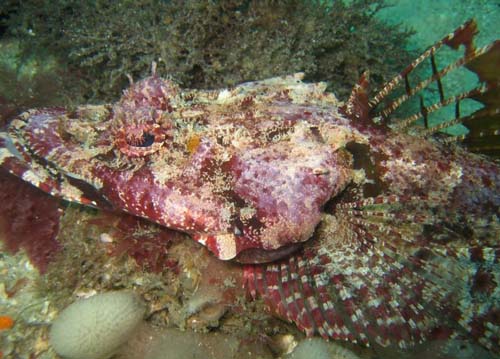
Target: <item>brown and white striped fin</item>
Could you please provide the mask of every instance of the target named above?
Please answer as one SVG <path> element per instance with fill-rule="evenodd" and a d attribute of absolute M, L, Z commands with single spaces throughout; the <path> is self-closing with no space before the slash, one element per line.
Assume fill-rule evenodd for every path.
<path fill-rule="evenodd" d="M 245 283 L 250 296 L 262 298 L 269 309 L 282 318 L 294 323 L 309 336 L 316 334 L 328 339 L 348 341 L 371 346 L 391 347 L 401 350 L 406 350 L 426 341 L 461 338 L 476 342 L 495 353 L 500 352 L 500 325 L 496 318 L 499 311 L 497 283 L 500 278 L 499 266 L 500 250 L 489 242 L 497 239 L 500 228 L 493 222 L 485 223 L 475 229 L 482 233 L 489 227 L 488 239 L 484 240 L 460 228 L 460 217 L 451 215 L 444 220 L 435 217 L 436 199 L 425 197 L 378 196 L 359 201 L 338 204 L 335 217 L 325 217 L 314 238 L 303 250 L 292 256 L 270 264 L 245 266 Z"/>
<path fill-rule="evenodd" d="M 428 136 L 455 125 L 462 124 L 469 130 L 469 134 L 455 136 L 452 140 L 461 140 L 471 151 L 487 153 L 496 156 L 500 155 L 500 98 L 499 94 L 500 78 L 500 41 L 496 41 L 484 47 L 476 49 L 472 41 L 477 32 L 477 26 L 474 20 L 470 20 L 452 33 L 448 35 L 427 50 L 399 74 L 385 85 L 369 102 L 372 118 L 381 119 L 395 130 L 408 132 L 420 136 Z M 472 88 L 464 90 L 458 93 L 446 90 L 449 75 L 467 70 L 477 75 L 480 82 Z M 465 49 L 463 54 L 446 66 L 439 68 L 436 57 L 439 51 L 444 51 L 443 44 L 456 51 L 462 44 Z M 425 61 L 433 72 L 423 80 L 418 78 L 416 70 Z M 464 101 L 478 101 L 475 110 L 467 112 L 462 109 Z M 447 107 L 451 111 L 436 123 L 434 114 Z M 426 105 L 424 98 L 433 89 L 438 95 Z M 401 110 L 402 106 L 410 102 L 411 99 L 415 102 L 410 110 Z"/>
<path fill-rule="evenodd" d="M 483 103 L 485 107 L 476 112 L 473 117 L 467 118 L 461 122 L 470 130 L 463 142 L 471 151 L 484 153 L 496 157 L 500 157 L 500 39 L 491 44 L 489 50 L 476 58 L 466 66 L 478 75 L 480 80 L 486 83 L 490 90 L 479 93 L 472 98 L 479 102 Z"/>
<path fill-rule="evenodd" d="M 345 112 L 350 116 L 357 121 L 366 121 L 370 119 L 370 110 L 368 94 L 369 90 L 369 72 L 365 71 L 360 78 L 353 88 L 350 96 L 347 102 L 346 101 Z"/>
<path fill-rule="evenodd" d="M 380 104 L 404 81 L 405 94 L 400 96 L 384 106 L 381 110 L 377 110 L 376 114 L 385 118 L 395 110 L 410 97 L 433 82 L 437 81 L 439 85 L 443 76 L 455 68 L 462 66 L 465 56 L 454 64 L 447 67 L 439 73 L 433 64 L 433 76 L 412 86 L 409 75 L 425 60 L 431 58 L 431 63 L 435 63 L 435 53 L 445 44 L 457 49 L 460 44 L 466 45 L 466 55 L 474 51 L 472 41 L 474 36 L 477 32 L 477 26 L 474 20 L 469 21 L 439 41 L 428 49 L 410 64 L 394 78 L 387 83 L 369 102 L 371 109 L 375 109 Z"/>

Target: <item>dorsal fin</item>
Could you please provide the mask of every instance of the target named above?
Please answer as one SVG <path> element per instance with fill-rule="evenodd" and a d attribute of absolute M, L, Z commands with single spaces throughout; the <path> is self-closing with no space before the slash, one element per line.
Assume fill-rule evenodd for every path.
<path fill-rule="evenodd" d="M 346 113 L 350 115 L 358 120 L 364 121 L 369 119 L 369 114 L 370 110 L 368 94 L 369 88 L 369 75 L 368 71 L 365 71 L 360 78 L 353 88 L 350 96 L 346 104 L 345 109 Z"/>
<path fill-rule="evenodd" d="M 489 90 L 478 94 L 473 99 L 484 104 L 486 107 L 478 111 L 474 114 L 480 117 L 480 121 L 474 121 L 474 119 L 467 119 L 462 122 L 469 130 L 469 134 L 464 140 L 465 145 L 472 151 L 485 153 L 496 157 L 500 157 L 500 41 L 498 40 L 491 45 L 489 50 L 476 58 L 467 65 L 470 70 L 475 72 L 482 81 L 488 84 Z"/>
<path fill-rule="evenodd" d="M 380 90 L 369 102 L 369 106 L 372 118 L 380 118 L 394 129 L 425 137 L 459 124 L 466 126 L 469 132 L 463 131 L 456 136 L 447 138 L 446 141 L 462 140 L 471 151 L 485 153 L 498 157 L 500 153 L 500 98 L 499 94 L 500 74 L 500 44 L 498 40 L 487 46 L 476 49 L 473 40 L 478 31 L 474 19 L 469 21 L 433 45 Z M 462 74 L 467 69 L 478 76 L 479 82 L 471 88 L 454 92 L 456 86 L 447 86 L 447 79 L 457 73 Z M 463 44 L 465 53 L 439 69 L 435 55 L 448 47 L 457 51 Z M 426 59 L 432 72 L 422 80 L 416 70 Z M 401 105 L 414 101 L 412 110 L 400 110 Z M 437 122 L 437 112 L 445 112 L 445 110 L 451 110 Z M 437 95 L 429 101 L 428 94 L 433 90 Z M 470 110 L 464 110 L 464 101 Z M 431 85 L 437 88 L 431 89 Z"/>

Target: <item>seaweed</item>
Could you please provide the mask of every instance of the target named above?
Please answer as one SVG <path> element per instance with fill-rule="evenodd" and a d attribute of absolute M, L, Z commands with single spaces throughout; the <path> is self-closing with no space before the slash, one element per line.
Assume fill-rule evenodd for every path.
<path fill-rule="evenodd" d="M 0 240 L 4 242 L 3 249 L 8 253 L 16 253 L 22 249 L 25 250 L 32 263 L 41 273 L 45 273 L 49 264 L 61 250 L 61 246 L 56 238 L 59 228 L 59 221 L 61 214 L 59 207 L 59 201 L 6 172 L 0 168 L 0 200 L 2 204 L 0 208 Z"/>
<path fill-rule="evenodd" d="M 369 69 L 375 84 L 380 84 L 394 72 L 408 62 L 411 57 L 403 48 L 410 33 L 397 27 L 382 24 L 374 15 L 385 6 L 384 0 L 353 0 L 347 4 L 341 1 L 332 2 L 296 0 L 264 1 L 236 0 L 216 1 L 146 0 L 136 1 L 124 0 L 115 2 L 98 0 L 81 2 L 73 0 L 41 1 L 28 0 L 9 5 L 7 24 L 9 34 L 22 40 L 27 54 L 42 50 L 51 52 L 80 77 L 84 97 L 91 100 L 111 100 L 116 98 L 127 83 L 127 74 L 135 78 L 148 76 L 152 61 L 158 62 L 158 74 L 172 78 L 184 87 L 197 88 L 213 88 L 229 86 L 245 81 L 255 80 L 302 71 L 306 73 L 306 79 L 328 81 L 332 90 L 342 97 L 346 96 L 362 72 Z"/>

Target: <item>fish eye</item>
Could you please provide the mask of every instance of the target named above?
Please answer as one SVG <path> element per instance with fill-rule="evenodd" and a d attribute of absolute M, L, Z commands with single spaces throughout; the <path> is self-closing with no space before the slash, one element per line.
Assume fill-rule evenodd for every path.
<path fill-rule="evenodd" d="M 162 128 L 157 125 L 142 125 L 138 126 L 125 126 L 119 129 L 116 134 L 115 145 L 120 152 L 129 157 L 144 157 L 156 152 L 163 146 L 165 138 L 165 134 Z"/>
<path fill-rule="evenodd" d="M 153 134 L 145 132 L 145 133 L 142 134 L 142 138 L 135 144 L 129 144 L 136 147 L 148 147 L 152 146 L 155 141 L 155 137 Z"/>

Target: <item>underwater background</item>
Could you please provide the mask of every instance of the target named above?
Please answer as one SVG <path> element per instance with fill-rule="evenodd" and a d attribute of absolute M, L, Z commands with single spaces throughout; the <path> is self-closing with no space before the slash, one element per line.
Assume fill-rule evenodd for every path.
<path fill-rule="evenodd" d="M 0 127 L 25 110 L 38 107 L 73 106 L 85 103 L 101 104 L 116 101 L 129 82 L 128 75 L 137 80 L 150 75 L 152 61 L 156 61 L 158 75 L 170 77 L 186 88 L 212 89 L 302 71 L 308 81 L 327 81 L 329 90 L 345 101 L 362 71 L 370 69 L 373 88 L 381 86 L 420 53 L 470 18 L 477 20 L 480 33 L 475 39 L 480 47 L 500 38 L 500 1 L 393 0 L 337 1 L 135 1 L 4 1 L 0 4 Z M 189 241 L 165 240 L 159 227 L 66 203 L 62 216 L 58 204 L 48 203 L 41 211 L 52 215 L 50 222 L 37 223 L 37 214 L 24 193 L 4 177 L 0 177 L 0 227 L 3 246 L 0 256 L 0 358 L 58 358 L 48 343 L 48 327 L 60 311 L 76 299 L 111 289 L 142 288 L 153 309 L 148 314 L 155 325 L 199 331 L 190 338 L 178 331 L 157 333 L 149 326 L 120 353 L 120 358 L 141 358 L 152 337 L 160 343 L 147 358 L 188 357 L 202 358 L 206 353 L 191 350 L 199 341 L 211 349 L 224 343 L 229 349 L 216 355 L 239 357 L 275 357 L 301 335 L 296 329 L 261 313 L 262 304 L 245 304 L 252 318 L 235 318 L 224 322 L 225 334 L 213 335 L 223 319 L 224 309 L 206 304 L 220 301 L 220 293 L 213 293 L 213 282 L 223 283 L 226 296 L 233 296 L 233 282 L 240 280 L 236 271 L 219 268 L 219 263 Z M 232 328 L 251 327 L 261 322 L 278 329 L 271 353 L 252 341 L 242 352 L 235 349 L 240 343 L 226 333 Z M 355 353 L 304 341 L 302 352 L 288 357 L 302 358 L 322 355 L 333 358 L 396 358 L 400 354 L 387 352 L 384 356 L 354 345 L 344 346 Z M 496 358 L 475 345 L 437 347 L 452 358 Z M 452 86 L 467 88 L 476 78 L 457 76 Z M 432 357 L 432 348 L 424 347 L 407 358 Z M 201 279 L 200 267 L 210 272 L 209 279 Z M 59 230 L 58 243 L 50 236 Z M 40 201 L 49 201 L 41 194 Z M 167 307 L 169 315 L 161 313 Z"/>
<path fill-rule="evenodd" d="M 2 39 L 0 58 L 0 72 L 2 79 L 0 90 L 0 117 L 4 119 L 21 108 L 57 104 L 107 101 L 117 98 L 128 82 L 125 73 L 136 79 L 148 76 L 152 61 L 157 61 L 159 74 L 171 77 L 186 88 L 218 88 L 243 82 L 301 71 L 306 72 L 306 79 L 328 81 L 330 89 L 344 100 L 362 72 L 369 69 L 374 88 L 379 86 L 423 50 L 470 18 L 475 18 L 480 25 L 480 33 L 476 38 L 479 47 L 498 37 L 499 6 L 497 1 L 395 1 L 363 0 L 340 2 L 316 1 L 284 1 L 255 3 L 246 1 L 199 2 L 155 1 L 122 1 L 113 4 L 105 1 L 60 1 L 50 2 L 5 0 L 0 8 Z"/>

